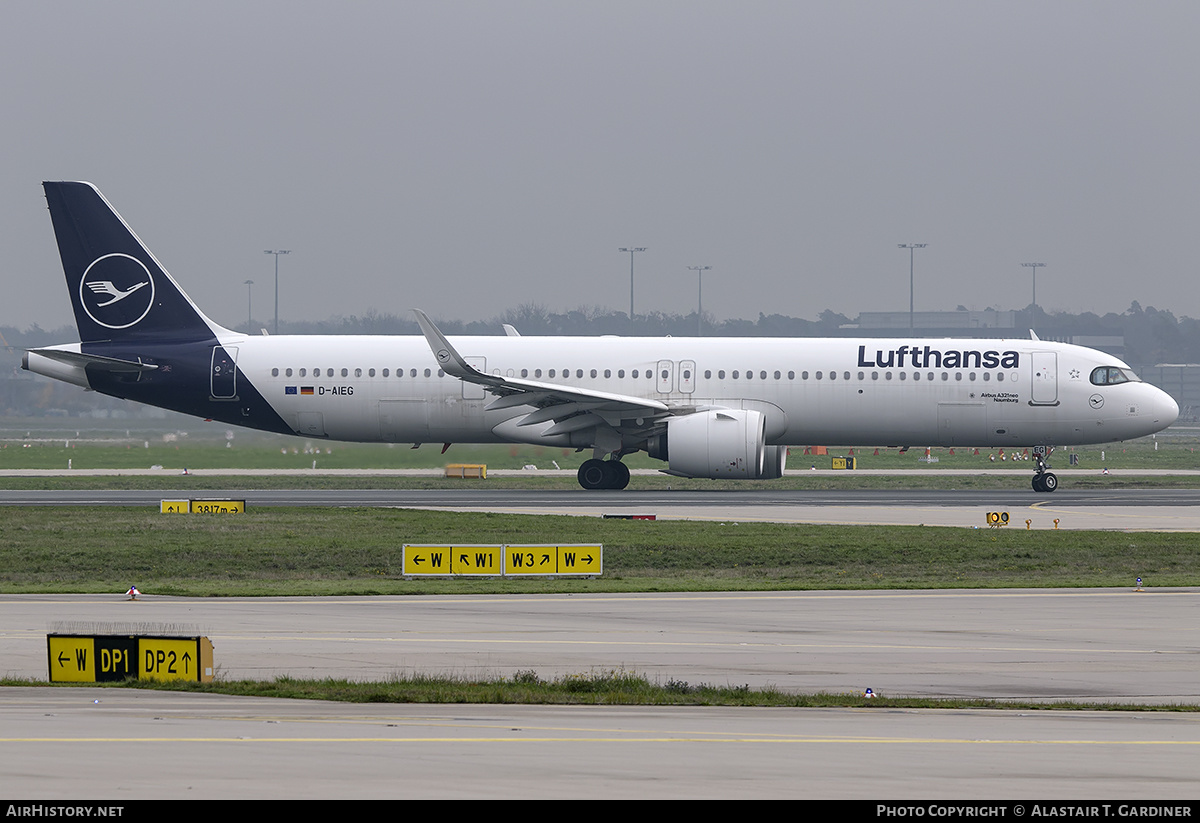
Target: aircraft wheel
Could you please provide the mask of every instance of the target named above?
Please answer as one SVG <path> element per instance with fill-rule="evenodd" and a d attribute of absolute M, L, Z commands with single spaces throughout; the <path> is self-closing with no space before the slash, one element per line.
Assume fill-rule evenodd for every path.
<path fill-rule="evenodd" d="M 630 472 L 628 467 L 620 461 L 610 461 L 609 465 L 613 472 L 613 481 L 611 488 L 619 490 L 627 487 L 630 481 Z"/>
<path fill-rule="evenodd" d="M 1048 492 L 1052 492 L 1056 490 L 1058 483 L 1056 476 L 1053 473 L 1047 472 L 1041 476 L 1041 491 Z"/>
<path fill-rule="evenodd" d="M 1044 492 L 1045 490 L 1042 483 L 1043 477 L 1042 475 L 1035 475 L 1032 479 L 1031 483 L 1032 487 L 1035 492 Z"/>
<path fill-rule="evenodd" d="M 614 472 L 607 468 L 605 461 L 594 459 L 588 459 L 580 467 L 577 474 L 578 483 L 584 488 L 591 490 L 608 488 Z"/>

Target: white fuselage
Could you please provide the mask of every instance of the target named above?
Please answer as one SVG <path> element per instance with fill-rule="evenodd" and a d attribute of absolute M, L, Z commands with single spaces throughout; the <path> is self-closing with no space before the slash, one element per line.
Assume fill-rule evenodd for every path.
<path fill-rule="evenodd" d="M 1078 346 L 1035 340 L 955 339 L 932 340 L 872 339 L 485 337 L 450 337 L 453 346 L 480 372 L 655 400 L 681 411 L 714 407 L 762 411 L 770 444 L 955 445 L 969 446 L 1072 445 L 1122 440 L 1154 433 L 1173 422 L 1179 409 L 1166 393 L 1136 379 L 1113 385 L 1096 385 L 1091 376 L 1097 367 L 1129 368 L 1111 355 Z M 248 379 L 296 433 L 350 441 L 563 443 L 561 435 L 543 436 L 551 424 L 517 427 L 511 422 L 530 413 L 529 405 L 487 410 L 494 397 L 482 387 L 442 373 L 425 339 L 418 336 L 250 336 L 224 333 L 220 342 L 236 359 L 239 379 Z"/>

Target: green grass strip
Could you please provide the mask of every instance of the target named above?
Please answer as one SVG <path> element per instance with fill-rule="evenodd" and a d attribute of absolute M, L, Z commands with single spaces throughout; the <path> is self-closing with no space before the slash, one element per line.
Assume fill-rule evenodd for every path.
<path fill-rule="evenodd" d="M 205 684 L 130 680 L 101 687 L 314 700 L 368 704 L 420 704 L 698 706 L 816 708 L 943 709 L 1197 712 L 1200 706 L 1180 704 L 1089 703 L 1073 701 L 1041 701 L 877 696 L 871 700 L 860 694 L 813 693 L 805 694 L 787 693 L 774 688 L 696 684 L 675 680 L 657 682 L 623 669 L 542 679 L 533 671 L 517 672 L 512 678 L 480 681 L 440 676 L 412 676 L 372 682 L 333 679 L 307 680 L 284 677 L 269 681 L 219 681 Z M 45 686 L 40 682 L 0 679 L 0 686 Z M 59 684 L 54 688 L 77 688 L 84 684 Z"/>
<path fill-rule="evenodd" d="M 0 507 L 0 593 L 116 593 L 135 585 L 146 595 L 237 596 L 784 590 L 1085 587 L 1133 586 L 1138 576 L 1150 587 L 1200 586 L 1200 534 L 1180 533 L 1000 529 L 905 526 L 829 526 L 727 521 L 628 521 L 581 517 L 442 512 L 371 508 L 265 508 L 238 515 L 164 515 L 146 508 Z M 604 575 L 595 579 L 403 579 L 401 560 L 404 543 L 453 543 L 604 544 Z"/>

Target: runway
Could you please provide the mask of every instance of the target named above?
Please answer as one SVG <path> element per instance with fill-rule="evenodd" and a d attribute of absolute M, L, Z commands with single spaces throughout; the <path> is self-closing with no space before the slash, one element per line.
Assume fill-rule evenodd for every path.
<path fill-rule="evenodd" d="M 501 489 L 477 485 L 459 489 L 266 490 L 165 488 L 160 490 L 0 490 L 0 505 L 31 506 L 157 506 L 162 499 L 185 497 L 245 499 L 249 508 L 275 506 L 369 506 L 589 516 L 638 513 L 669 519 L 756 521 L 839 524 L 986 527 L 988 512 L 1009 512 L 1009 528 L 1200 531 L 1200 489 L 1126 489 L 1074 490 L 1062 487 L 1052 495 L 1037 494 L 1026 488 L 991 490 L 713 490 L 638 490 L 612 491 Z"/>
<path fill-rule="evenodd" d="M 1191 713 L 829 710 L 604 707 L 366 706 L 73 688 L 0 691 L 0 793 L 44 797 L 818 797 L 891 798 L 1010 797 L 1195 797 L 1200 788 L 1195 769 L 1200 723 Z M 879 694 L 1164 704 L 1200 702 L 1195 650 L 1200 647 L 1197 589 L 758 593 L 337 598 L 188 599 L 151 597 L 133 603 L 116 596 L 21 595 L 0 597 L 0 656 L 6 676 L 46 677 L 46 632 L 58 630 L 124 631 L 168 625 L 212 638 L 222 678 L 337 677 L 372 679 L 413 672 L 496 677 L 530 669 L 542 677 L 622 669 L 657 679 L 844 693 L 871 687 Z"/>
<path fill-rule="evenodd" d="M 154 798 L 177 802 L 217 799 L 564 799 L 568 800 L 671 799 L 856 799 L 870 801 L 955 802 L 975 808 L 980 798 L 1059 801 L 1077 808 L 1111 800 L 1113 817 L 1128 808 L 1195 812 L 1198 727 L 1193 716 L 1171 713 L 916 711 L 530 706 L 424 706 L 362 705 L 83 688 L 0 690 L 0 791 L 10 797 L 123 801 Z"/>

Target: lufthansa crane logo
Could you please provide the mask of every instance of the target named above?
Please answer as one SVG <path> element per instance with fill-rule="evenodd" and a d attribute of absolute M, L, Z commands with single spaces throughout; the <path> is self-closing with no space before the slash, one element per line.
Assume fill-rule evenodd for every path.
<path fill-rule="evenodd" d="M 127 254 L 113 253 L 98 258 L 89 265 L 80 282 L 79 293 L 80 304 L 91 319 L 101 326 L 111 329 L 124 329 L 135 325 L 147 315 L 153 305 L 155 292 L 154 281 L 147 268 L 142 262 Z"/>

